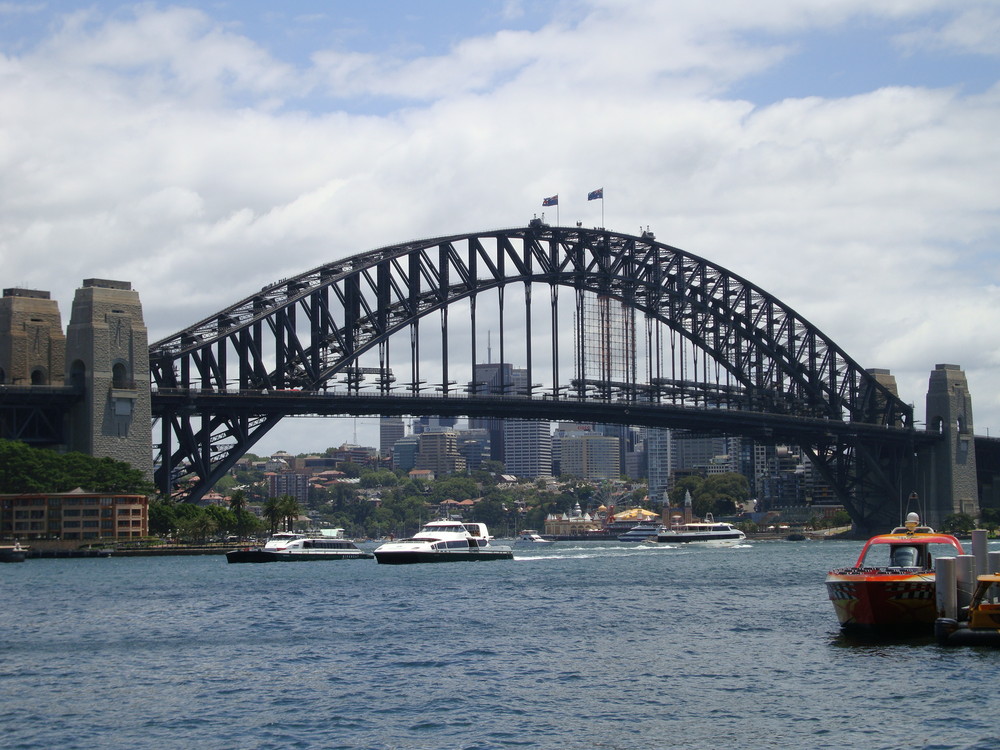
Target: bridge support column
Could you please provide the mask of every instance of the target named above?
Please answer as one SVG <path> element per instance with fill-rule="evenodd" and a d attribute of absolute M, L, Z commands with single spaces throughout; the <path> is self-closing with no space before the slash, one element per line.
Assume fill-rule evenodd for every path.
<path fill-rule="evenodd" d="M 127 462 L 152 480 L 151 406 L 147 333 L 138 296 L 129 282 L 89 279 L 76 292 L 66 338 L 66 376 L 68 384 L 83 388 L 83 400 L 72 410 L 70 418 L 70 449 L 96 457 L 107 457 Z"/>
<path fill-rule="evenodd" d="M 949 514 L 964 513 L 978 519 L 979 511 L 978 488 L 971 398 L 966 377 L 959 365 L 939 363 L 931 373 L 926 400 L 926 420 L 928 432 L 940 433 L 944 439 L 930 451 L 930 460 L 925 463 L 923 472 L 928 490 L 923 497 L 928 517 L 924 521 L 937 528 Z"/>
<path fill-rule="evenodd" d="M 12 385 L 14 390 L 62 388 L 64 377 L 64 359 L 65 341 L 58 304 L 47 291 L 10 288 L 4 289 L 0 304 L 0 390 Z M 0 438 L 26 441 L 40 447 L 59 449 L 65 447 L 65 406 L 32 399 L 33 403 L 21 402 L 17 397 L 5 400 L 0 409 Z"/>
<path fill-rule="evenodd" d="M 50 292 L 12 288 L 3 290 L 3 296 L 0 300 L 0 384 L 27 385 L 62 385 L 64 364 L 63 357 L 65 343 L 58 303 L 50 298 Z"/>

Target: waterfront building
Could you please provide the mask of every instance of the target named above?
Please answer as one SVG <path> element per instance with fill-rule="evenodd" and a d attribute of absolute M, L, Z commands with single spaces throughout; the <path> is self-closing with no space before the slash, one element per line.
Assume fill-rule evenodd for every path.
<path fill-rule="evenodd" d="M 580 506 L 577 502 L 571 512 L 559 514 L 553 513 L 548 515 L 544 523 L 544 533 L 548 535 L 571 536 L 585 535 L 596 531 L 600 531 L 602 527 L 602 521 L 593 518 L 587 513 L 583 513 Z"/>
<path fill-rule="evenodd" d="M 138 539 L 149 534 L 149 501 L 145 495 L 119 495 L 108 493 L 92 493 L 75 490 L 66 493 L 8 494 L 0 495 L 0 537 L 21 540 L 55 539 L 81 541 L 108 539 Z"/>
<path fill-rule="evenodd" d="M 379 450 L 381 457 L 386 458 L 392 455 L 393 447 L 395 443 L 406 435 L 406 426 L 404 420 L 398 417 L 381 417 L 379 423 Z"/>
<path fill-rule="evenodd" d="M 733 439 L 723 436 L 709 436 L 689 432 L 685 430 L 677 430 L 673 432 L 672 447 L 672 463 L 674 471 L 696 471 L 703 474 L 709 474 L 717 456 L 731 456 L 730 445 Z"/>
<path fill-rule="evenodd" d="M 431 470 L 438 477 L 464 471 L 466 467 L 465 458 L 458 452 L 456 432 L 452 430 L 440 430 L 422 433 L 418 436 L 419 444 L 415 465 L 417 469 Z"/>
<path fill-rule="evenodd" d="M 457 423 L 457 418 L 451 417 L 436 417 L 422 416 L 413 421 L 413 433 L 419 435 L 426 432 L 430 432 L 453 429 Z"/>
<path fill-rule="evenodd" d="M 528 373 L 526 369 L 514 368 L 511 363 L 495 363 L 490 362 L 473 365 L 473 379 L 466 388 L 470 394 L 493 395 L 500 396 L 523 395 L 528 391 Z M 504 426 L 507 420 L 500 418 L 482 418 L 474 417 L 469 420 L 470 429 L 487 429 L 490 442 L 490 459 L 506 463 L 506 446 Z"/>
<path fill-rule="evenodd" d="M 506 419 L 503 426 L 503 437 L 505 445 L 505 467 L 507 472 L 521 478 L 549 477 L 552 473 L 552 440 L 549 423 L 545 421 Z"/>
<path fill-rule="evenodd" d="M 305 504 L 308 500 L 309 483 L 310 475 L 293 472 L 269 472 L 265 474 L 268 490 L 268 498 L 274 498 L 289 495 L 301 504 Z"/>
<path fill-rule="evenodd" d="M 329 450 L 326 453 L 335 460 L 338 467 L 345 462 L 353 463 L 359 466 L 375 466 L 379 465 L 378 452 L 374 447 L 345 443 L 335 449 Z"/>
<path fill-rule="evenodd" d="M 484 460 L 490 460 L 491 441 L 489 431 L 485 429 L 469 429 L 456 432 L 457 451 L 465 458 L 467 471 L 474 471 L 480 469 Z"/>
<path fill-rule="evenodd" d="M 671 489 L 674 470 L 672 444 L 672 431 L 665 428 L 646 428 L 645 433 L 645 439 L 644 443 L 647 462 L 648 494 L 649 498 L 661 498 Z"/>
<path fill-rule="evenodd" d="M 619 461 L 619 438 L 598 434 L 588 429 L 558 432 L 553 438 L 553 454 L 559 454 L 559 472 L 561 476 L 571 476 L 592 481 L 617 480 L 621 473 Z"/>
<path fill-rule="evenodd" d="M 392 468 L 395 470 L 410 471 L 416 464 L 416 457 L 419 446 L 419 436 L 415 435 L 411 435 L 402 438 L 396 441 L 393 446 L 392 453 Z"/>

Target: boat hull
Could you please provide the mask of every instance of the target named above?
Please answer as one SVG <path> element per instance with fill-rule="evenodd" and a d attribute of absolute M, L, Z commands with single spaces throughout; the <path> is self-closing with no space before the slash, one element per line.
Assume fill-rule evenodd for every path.
<path fill-rule="evenodd" d="M 623 542 L 631 542 L 640 543 L 648 541 L 657 541 L 659 531 L 654 529 L 647 532 L 640 532 L 630 531 L 617 537 L 618 541 Z"/>
<path fill-rule="evenodd" d="M 951 618 L 938 618 L 934 624 L 934 634 L 939 646 L 965 646 L 1000 647 L 1000 628 L 973 628 L 966 622 L 960 622 Z"/>
<path fill-rule="evenodd" d="M 27 550 L 20 550 L 6 549 L 4 550 L 0 550 L 0 563 L 10 563 L 25 562 L 27 555 Z"/>
<path fill-rule="evenodd" d="M 385 551 L 375 550 L 374 555 L 378 564 L 408 564 L 483 561 L 513 559 L 513 551 L 508 549 L 480 549 L 467 551 L 433 550 L 389 550 Z"/>
<path fill-rule="evenodd" d="M 228 563 L 256 563 L 279 562 L 299 562 L 360 559 L 371 559 L 373 554 L 362 550 L 339 552 L 335 554 L 327 553 L 289 553 L 266 551 L 262 549 L 233 550 L 226 554 Z"/>
<path fill-rule="evenodd" d="M 745 541 L 745 535 L 740 534 L 724 535 L 720 535 L 708 537 L 704 535 L 679 533 L 677 534 L 660 534 L 655 537 L 656 543 L 671 544 L 687 544 L 705 546 L 734 546 L 740 544 Z"/>
<path fill-rule="evenodd" d="M 932 633 L 937 615 L 935 579 L 933 571 L 913 574 L 829 574 L 826 581 L 827 591 L 842 628 L 849 631 L 901 634 L 908 631 Z"/>

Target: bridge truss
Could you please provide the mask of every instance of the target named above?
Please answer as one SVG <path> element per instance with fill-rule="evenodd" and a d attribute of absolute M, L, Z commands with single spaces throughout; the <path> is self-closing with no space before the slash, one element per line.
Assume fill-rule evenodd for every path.
<path fill-rule="evenodd" d="M 551 227 L 537 220 L 525 227 L 420 240 L 367 252 L 282 280 L 150 347 L 154 416 L 161 421 L 156 482 L 163 492 L 173 492 L 177 480 L 193 480 L 189 494 L 200 496 L 285 415 L 369 414 L 497 416 L 687 428 L 801 445 L 857 521 L 879 523 L 903 492 L 901 482 L 918 437 L 912 428 L 912 409 L 795 311 L 752 283 L 702 258 L 656 241 L 650 232 L 638 237 L 597 229 Z M 626 314 L 607 317 L 603 325 L 631 327 L 615 335 L 629 340 L 625 364 L 611 368 L 593 367 L 593 345 L 582 323 L 595 302 L 617 305 Z M 512 364 L 522 371 L 521 386 L 475 383 L 475 365 L 488 361 Z"/>

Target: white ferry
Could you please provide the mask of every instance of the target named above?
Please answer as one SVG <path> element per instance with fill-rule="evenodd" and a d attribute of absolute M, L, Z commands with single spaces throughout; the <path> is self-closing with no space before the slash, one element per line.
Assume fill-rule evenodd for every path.
<path fill-rule="evenodd" d="M 482 523 L 464 523 L 460 521 L 438 520 L 425 524 L 413 538 L 385 542 L 374 550 L 374 556 L 379 564 L 400 564 L 513 559 L 512 547 L 507 546 L 493 546 L 486 525 Z"/>
<path fill-rule="evenodd" d="M 630 528 L 627 532 L 618 536 L 618 540 L 624 542 L 638 542 L 651 541 L 655 542 L 659 532 L 663 527 L 658 523 L 644 522 Z"/>
<path fill-rule="evenodd" d="M 287 562 L 350 559 L 371 559 L 373 555 L 358 548 L 354 541 L 343 537 L 343 529 L 323 529 L 318 533 L 279 532 L 271 536 L 262 548 L 245 548 L 228 552 L 226 556 L 229 563 L 263 562 Z"/>
<path fill-rule="evenodd" d="M 662 526 L 656 536 L 656 542 L 671 544 L 696 544 L 708 546 L 732 546 L 742 543 L 746 538 L 745 533 L 728 523 L 714 521 L 712 515 L 708 514 L 703 521 L 675 524 L 668 528 Z"/>

